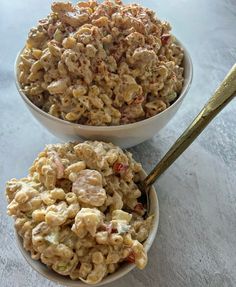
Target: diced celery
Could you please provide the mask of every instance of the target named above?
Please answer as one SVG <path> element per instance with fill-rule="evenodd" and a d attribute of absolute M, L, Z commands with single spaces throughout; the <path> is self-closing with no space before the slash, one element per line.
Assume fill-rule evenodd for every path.
<path fill-rule="evenodd" d="M 61 42 L 63 40 L 63 36 L 62 32 L 58 29 L 57 28 L 54 34 L 54 38 L 57 42 Z"/>
<path fill-rule="evenodd" d="M 58 244 L 59 243 L 58 232 L 53 232 L 51 233 L 46 236 L 45 235 L 45 240 L 49 242 L 50 243 L 54 244 Z"/>
<path fill-rule="evenodd" d="M 123 223 L 119 223 L 118 222 L 117 227 L 118 234 L 122 234 L 128 232 L 130 228 L 130 225 Z"/>

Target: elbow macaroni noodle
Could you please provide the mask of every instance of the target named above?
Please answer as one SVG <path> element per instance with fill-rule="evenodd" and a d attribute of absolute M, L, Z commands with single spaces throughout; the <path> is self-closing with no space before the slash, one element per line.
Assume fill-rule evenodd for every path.
<path fill-rule="evenodd" d="M 94 284 L 101 281 L 105 276 L 116 271 L 123 262 L 135 263 L 138 268 L 143 269 L 147 262 L 147 256 L 142 243 L 147 239 L 152 223 L 152 215 L 146 219 L 142 218 L 145 211 L 143 206 L 139 201 L 141 194 L 137 184 L 140 178 L 141 165 L 134 161 L 130 153 L 124 152 L 118 147 L 108 143 L 87 141 L 83 143 L 74 143 L 49 145 L 38 156 L 30 169 L 27 177 L 19 180 L 13 179 L 7 183 L 6 192 L 8 200 L 8 214 L 15 218 L 15 227 L 18 233 L 22 237 L 24 248 L 30 252 L 33 259 L 39 260 L 59 274 L 68 276 L 72 279 L 79 279 L 89 284 Z"/>
<path fill-rule="evenodd" d="M 175 41 L 174 36 L 170 34 L 171 26 L 166 22 L 162 22 L 156 18 L 153 11 L 135 4 L 123 4 L 118 0 L 114 1 L 105 0 L 102 4 L 92 0 L 87 2 L 80 2 L 76 4 L 56 2 L 52 3 L 52 12 L 48 17 L 39 21 L 37 28 L 32 28 L 19 64 L 19 81 L 24 92 L 35 105 L 54 116 L 75 123 L 98 126 L 103 125 L 115 125 L 131 123 L 151 117 L 164 110 L 176 100 L 182 89 L 183 83 L 183 69 L 182 64 L 184 55 L 182 49 Z"/>

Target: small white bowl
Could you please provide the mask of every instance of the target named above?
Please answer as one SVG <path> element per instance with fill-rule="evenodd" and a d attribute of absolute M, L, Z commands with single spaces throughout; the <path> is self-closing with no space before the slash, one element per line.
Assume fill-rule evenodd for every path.
<path fill-rule="evenodd" d="M 22 254 L 26 260 L 29 265 L 35 270 L 49 280 L 50 280 L 62 285 L 72 287 L 84 287 L 89 285 L 79 280 L 73 280 L 68 277 L 61 275 L 50 269 L 40 261 L 32 259 L 30 253 L 23 248 L 22 238 L 15 231 L 18 246 Z M 144 244 L 145 250 L 148 252 L 156 236 L 157 231 L 159 222 L 159 207 L 157 194 L 154 185 L 150 190 L 150 214 L 154 215 L 153 223 L 148 237 Z M 110 283 L 122 277 L 135 268 L 135 265 L 133 264 L 124 263 L 118 270 L 104 278 L 101 282 L 97 284 L 93 284 L 93 286 L 100 286 L 105 284 Z M 142 172 L 143 179 L 146 175 L 144 170 Z M 145 272 L 145 269 L 142 271 Z"/>
<path fill-rule="evenodd" d="M 162 112 L 152 117 L 135 123 L 116 126 L 91 126 L 72 123 L 55 117 L 47 113 L 40 109 L 31 102 L 23 92 L 18 81 L 18 65 L 20 61 L 20 55 L 22 51 L 18 54 L 15 63 L 15 76 L 17 89 L 28 108 L 35 118 L 54 135 L 66 141 L 72 141 L 89 139 L 90 140 L 97 140 L 110 142 L 123 148 L 128 148 L 136 145 L 152 137 L 156 134 L 171 120 L 178 110 L 190 87 L 192 79 L 193 71 L 192 62 L 189 54 L 185 47 L 177 40 L 175 41 L 183 48 L 185 57 L 183 65 L 184 69 L 184 83 L 182 91 L 179 97 L 172 105 Z"/>

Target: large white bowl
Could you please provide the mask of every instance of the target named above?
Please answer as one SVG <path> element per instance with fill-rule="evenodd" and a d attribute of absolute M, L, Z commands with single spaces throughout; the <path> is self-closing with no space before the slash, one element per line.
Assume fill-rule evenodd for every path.
<path fill-rule="evenodd" d="M 72 280 L 67 276 L 63 276 L 55 272 L 39 261 L 32 259 L 30 253 L 23 248 L 22 238 L 16 233 L 17 244 L 22 254 L 30 266 L 39 273 L 45 277 L 50 280 L 58 283 L 65 286 L 74 287 L 84 287 L 89 285 L 79 280 Z M 148 252 L 156 236 L 157 231 L 159 222 L 159 208 L 158 199 L 156 191 L 153 186 L 150 190 L 150 214 L 154 215 L 153 223 L 148 237 L 144 244 L 145 250 Z M 122 277 L 135 268 L 134 264 L 125 263 L 114 273 L 109 275 L 98 284 L 93 284 L 93 286 L 100 286 L 105 284 L 110 283 Z M 143 179 L 146 174 L 144 170 L 142 172 Z M 142 271 L 145 272 L 145 270 Z"/>
<path fill-rule="evenodd" d="M 91 126 L 72 123 L 55 117 L 43 111 L 33 104 L 22 91 L 18 79 L 18 65 L 20 61 L 20 55 L 22 51 L 18 54 L 15 64 L 15 76 L 17 89 L 28 108 L 36 119 L 54 135 L 66 141 L 85 140 L 85 139 L 106 141 L 111 142 L 123 148 L 128 148 L 138 144 L 152 137 L 156 134 L 171 120 L 178 110 L 190 87 L 192 79 L 193 69 L 191 59 L 189 54 L 185 47 L 177 40 L 176 41 L 184 50 L 185 55 L 183 64 L 184 70 L 184 85 L 181 94 L 178 98 L 172 105 L 162 112 L 152 117 L 135 123 L 116 126 Z"/>

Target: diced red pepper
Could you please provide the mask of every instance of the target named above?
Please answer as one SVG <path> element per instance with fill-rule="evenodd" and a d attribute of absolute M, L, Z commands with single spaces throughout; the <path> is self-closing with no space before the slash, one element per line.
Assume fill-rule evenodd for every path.
<path fill-rule="evenodd" d="M 112 226 L 112 223 L 108 224 L 110 225 L 107 225 L 106 229 L 109 234 L 114 233 L 118 232 L 117 231 L 117 229 Z"/>
<path fill-rule="evenodd" d="M 127 256 L 125 260 L 129 263 L 135 263 L 135 255 L 133 251 L 132 250 L 128 256 Z"/>
<path fill-rule="evenodd" d="M 163 34 L 161 37 L 162 46 L 163 45 L 167 45 L 170 39 L 171 35 L 169 34 Z"/>
<path fill-rule="evenodd" d="M 143 102 L 144 101 L 144 97 L 142 96 L 138 96 L 138 97 L 134 99 L 134 103 L 137 104 L 139 104 Z"/>
<path fill-rule="evenodd" d="M 106 229 L 109 235 L 110 234 L 112 233 L 112 224 L 108 224 L 110 225 L 107 225 Z"/>
<path fill-rule="evenodd" d="M 110 234 L 112 233 L 116 233 L 117 231 L 117 229 L 112 226 L 112 223 L 106 224 L 104 223 L 100 225 L 98 229 L 98 231 L 106 231 Z"/>
<path fill-rule="evenodd" d="M 137 203 L 134 208 L 134 211 L 138 213 L 139 213 L 144 211 L 144 207 L 142 203 Z"/>
<path fill-rule="evenodd" d="M 113 170 L 117 173 L 121 173 L 127 170 L 128 166 L 127 164 L 124 164 L 120 162 L 115 162 L 113 166 Z"/>

